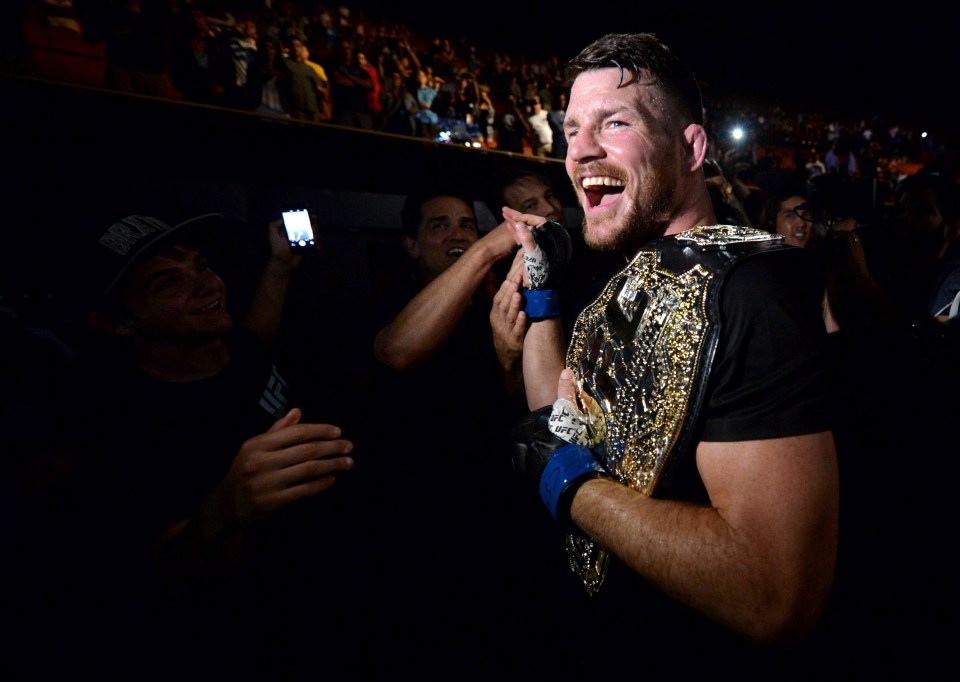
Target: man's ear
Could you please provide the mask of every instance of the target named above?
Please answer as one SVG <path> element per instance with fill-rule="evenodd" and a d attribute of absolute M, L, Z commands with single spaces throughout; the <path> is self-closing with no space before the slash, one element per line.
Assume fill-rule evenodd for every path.
<path fill-rule="evenodd" d="M 691 163 L 690 170 L 694 171 L 700 168 L 703 164 L 707 157 L 708 147 L 708 141 L 706 132 L 702 125 L 694 124 L 689 124 L 684 131 L 684 136 L 691 155 L 690 162 Z"/>
<path fill-rule="evenodd" d="M 132 336 L 137 332 L 132 321 L 128 319 L 113 319 L 99 312 L 93 312 L 88 315 L 88 321 L 93 328 L 104 333 L 122 336 Z"/>
<path fill-rule="evenodd" d="M 414 259 L 418 259 L 420 255 L 419 245 L 417 241 L 407 235 L 402 235 L 402 241 L 404 248 L 409 256 Z"/>

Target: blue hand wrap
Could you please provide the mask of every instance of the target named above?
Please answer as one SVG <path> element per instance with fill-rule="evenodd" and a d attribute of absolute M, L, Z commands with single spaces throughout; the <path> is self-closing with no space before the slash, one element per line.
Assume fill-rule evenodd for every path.
<path fill-rule="evenodd" d="M 531 320 L 536 320 L 559 317 L 560 315 L 560 299 L 558 290 L 548 289 L 523 289 L 523 295 L 525 303 L 524 310 Z"/>
<path fill-rule="evenodd" d="M 558 519 L 558 509 L 562 515 L 567 515 L 569 511 L 566 507 L 561 508 L 561 498 L 577 484 L 587 479 L 607 475 L 602 465 L 588 448 L 573 444 L 568 444 L 556 450 L 549 459 L 540 477 L 540 492 L 541 498 L 554 519 Z M 563 501 L 568 506 L 569 500 Z"/>

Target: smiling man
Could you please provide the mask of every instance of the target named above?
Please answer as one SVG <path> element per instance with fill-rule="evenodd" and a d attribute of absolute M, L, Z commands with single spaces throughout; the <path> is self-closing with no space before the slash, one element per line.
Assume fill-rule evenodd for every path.
<path fill-rule="evenodd" d="M 413 266 L 413 276 L 399 289 L 392 291 L 383 305 L 395 307 L 393 311 L 385 310 L 385 325 L 376 333 L 374 355 L 380 364 L 398 371 L 407 371 L 422 365 L 445 345 L 459 325 L 479 311 L 479 318 L 485 325 L 495 287 L 493 267 L 498 261 L 513 256 L 517 246 L 513 228 L 504 222 L 481 238 L 472 198 L 458 188 L 437 186 L 427 191 L 410 195 L 405 201 L 401 215 L 402 245 Z M 512 369 L 517 357 L 500 357 L 504 369 Z M 483 342 L 489 341 L 489 335 L 484 335 Z"/>
<path fill-rule="evenodd" d="M 800 194 L 773 194 L 764 204 L 761 215 L 764 228 L 782 235 L 786 244 L 800 247 L 811 248 L 816 246 L 815 218 L 814 209 L 808 200 Z"/>
<path fill-rule="evenodd" d="M 130 215 L 101 226 L 90 238 L 84 274 L 92 289 L 84 307 L 97 334 L 64 411 L 77 451 L 73 483 L 87 551 L 84 563 L 94 604 L 81 648 L 92 664 L 124 667 L 153 659 L 166 676 L 176 676 L 182 659 L 201 669 L 235 676 L 267 673 L 259 667 L 284 655 L 266 640 L 292 641 L 308 629 L 298 615 L 313 599 L 323 599 L 331 614 L 337 607 L 326 592 L 287 587 L 321 579 L 318 567 L 331 564 L 327 552 L 353 531 L 330 522 L 330 506 L 344 487 L 340 479 L 353 467 L 352 444 L 333 423 L 320 419 L 320 404 L 282 374 L 270 355 L 291 275 L 302 256 L 293 255 L 277 220 L 267 225 L 270 254 L 244 318 L 236 325 L 228 309 L 227 286 L 206 261 L 209 239 L 223 219 L 211 213 L 172 226 L 152 216 Z M 287 539 L 300 523 L 313 530 L 322 526 L 325 550 Z M 248 653 L 240 660 L 223 652 L 235 647 Z M 317 620 L 312 635 L 322 638 L 326 622 Z M 105 655 L 99 645 L 109 640 L 118 648 Z M 284 580 L 266 578 L 268 571 L 281 571 Z M 183 657 L 164 657 L 174 649 Z"/>
<path fill-rule="evenodd" d="M 518 621 L 538 614 L 523 572 L 505 567 L 503 556 L 520 565 L 535 563 L 522 519 L 530 517 L 530 499 L 519 490 L 510 462 L 510 425 L 525 412 L 520 375 L 521 336 L 514 348 L 494 343 L 490 317 L 496 287 L 493 265 L 517 253 L 514 226 L 505 222 L 480 236 L 474 209 L 474 199 L 457 187 L 428 183 L 425 190 L 408 196 L 401 212 L 402 241 L 410 272 L 386 291 L 373 312 L 373 367 L 367 403 L 361 411 L 370 418 L 358 447 L 373 453 L 370 467 L 376 534 L 371 541 L 384 568 L 374 587 L 373 601 L 382 605 L 373 648 L 386 676 L 401 670 L 471 676 L 478 671 L 513 671 L 531 652 L 502 634 Z"/>
<path fill-rule="evenodd" d="M 515 464 L 565 531 L 571 566 L 590 598 L 571 610 L 556 639 L 601 642 L 608 646 L 563 648 L 585 675 L 669 673 L 675 677 L 734 674 L 747 679 L 782 679 L 796 674 L 796 645 L 809 637 L 824 613 L 834 576 L 838 531 L 838 468 L 825 405 L 825 336 L 819 309 L 823 287 L 810 251 L 783 245 L 781 236 L 745 227 L 718 226 L 702 170 L 708 147 L 699 88 L 693 76 L 669 49 L 651 34 L 610 34 L 591 44 L 567 65 L 572 87 L 564 125 L 569 145 L 565 165 L 584 212 L 584 238 L 591 248 L 622 252 L 630 261 L 579 315 L 565 354 L 557 345 L 557 319 L 533 321 L 524 343 L 524 366 L 541 372 L 526 383 L 532 413 L 515 427 Z M 535 246 L 528 230 L 543 219 L 507 212 L 527 253 Z"/>

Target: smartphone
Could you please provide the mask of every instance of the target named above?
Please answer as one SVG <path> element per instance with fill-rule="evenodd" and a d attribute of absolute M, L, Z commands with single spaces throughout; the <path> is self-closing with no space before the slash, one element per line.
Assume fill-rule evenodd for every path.
<path fill-rule="evenodd" d="M 305 208 L 290 208 L 282 212 L 283 223 L 287 236 L 289 242 L 292 249 L 310 249 L 315 247 L 315 238 L 308 210 Z"/>

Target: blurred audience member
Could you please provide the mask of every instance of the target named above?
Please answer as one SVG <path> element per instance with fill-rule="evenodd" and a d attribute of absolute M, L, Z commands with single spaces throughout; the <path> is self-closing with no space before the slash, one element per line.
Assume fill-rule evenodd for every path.
<path fill-rule="evenodd" d="M 377 68 L 368 59 L 366 53 L 362 51 L 358 51 L 356 57 L 358 65 L 369 74 L 372 85 L 372 89 L 367 94 L 367 108 L 371 117 L 373 128 L 380 129 L 382 125 L 383 113 L 383 109 L 380 97 L 382 89 L 382 85 Z"/>
<path fill-rule="evenodd" d="M 294 36 L 288 42 L 288 55 L 284 60 L 286 77 L 282 82 L 282 90 L 285 102 L 285 108 L 294 119 L 316 122 L 322 121 L 321 97 L 325 87 L 314 67 L 307 63 L 309 52 L 303 40 Z"/>
<path fill-rule="evenodd" d="M 907 313 L 918 319 L 929 319 L 943 310 L 956 294 L 960 269 L 960 259 L 955 255 L 957 238 L 960 228 L 960 185 L 949 182 L 938 174 L 919 172 L 902 180 L 896 187 L 894 193 L 895 199 L 887 222 L 873 242 L 878 247 L 869 252 L 879 265 L 878 281 L 890 295 L 902 305 Z"/>
<path fill-rule="evenodd" d="M 216 31 L 212 27 L 201 9 L 194 7 L 181 20 L 171 39 L 171 47 L 169 57 L 169 75 L 173 86 L 186 100 L 206 104 L 223 104 L 224 90 L 221 77 L 224 56 L 221 50 Z"/>
<path fill-rule="evenodd" d="M 804 166 L 808 180 L 812 178 L 819 177 L 827 173 L 827 169 L 825 163 L 821 160 L 819 150 L 815 147 L 811 147 L 806 158 Z"/>
<path fill-rule="evenodd" d="M 591 301 L 615 270 L 627 264 L 623 257 L 613 252 L 602 252 L 588 248 L 584 240 L 580 222 L 581 215 L 579 207 L 575 208 L 577 220 L 574 224 L 567 219 L 567 211 L 553 182 L 541 173 L 522 166 L 507 170 L 495 179 L 488 202 L 491 212 L 496 216 L 501 216 L 501 209 L 505 206 L 521 213 L 536 215 L 558 223 L 564 228 L 571 238 L 572 255 L 569 271 L 560 282 L 560 302 L 564 327 L 568 339 L 577 315 L 584 306 Z"/>
<path fill-rule="evenodd" d="M 290 278 L 301 257 L 293 255 L 277 221 L 267 225 L 271 254 L 241 325 L 235 325 L 227 306 L 226 287 L 207 262 L 219 233 L 220 216 L 208 213 L 172 227 L 155 218 L 134 214 L 99 227 L 99 235 L 90 234 L 90 324 L 98 334 L 76 383 L 69 421 L 79 445 L 74 483 L 78 517 L 88 547 L 82 566 L 93 600 L 73 664 L 110 677 L 151 660 L 151 673 L 162 677 L 207 674 L 250 679 L 303 673 L 308 644 L 322 640 L 346 652 L 351 613 L 344 609 L 350 575 L 340 576 L 338 557 L 353 554 L 346 543 L 358 527 L 344 522 L 343 499 L 330 489 L 353 467 L 352 445 L 313 400 L 282 374 L 270 356 Z"/>
<path fill-rule="evenodd" d="M 720 165 L 716 161 L 709 159 L 704 163 L 704 177 L 719 224 L 735 225 L 753 227 L 753 222 L 747 213 L 736 192 L 733 184 L 726 177 Z"/>
<path fill-rule="evenodd" d="M 429 75 L 423 68 L 417 71 L 418 84 L 415 94 L 419 109 L 415 117 L 417 124 L 419 136 L 434 139 L 438 132 L 439 116 L 433 109 L 433 104 L 439 94 Z"/>
<path fill-rule="evenodd" d="M 533 133 L 527 120 L 518 103 L 517 98 L 509 94 L 503 111 L 499 115 L 496 135 L 497 141 L 497 149 L 522 155 L 528 145 L 532 147 Z"/>
<path fill-rule="evenodd" d="M 552 146 L 550 156 L 555 159 L 564 160 L 567 152 L 567 143 L 565 133 L 563 127 L 566 111 L 567 101 L 567 94 L 563 91 L 557 94 L 557 98 L 547 113 L 547 121 L 552 133 Z"/>
<path fill-rule="evenodd" d="M 476 120 L 483 134 L 484 146 L 491 148 L 497 147 L 496 134 L 496 120 L 497 112 L 490 95 L 490 86 L 480 85 L 480 101 L 477 108 L 478 112 Z"/>
<path fill-rule="evenodd" d="M 170 3 L 163 0 L 121 0 L 110 2 L 90 3 L 85 9 L 83 36 L 88 43 L 103 43 L 106 84 L 109 88 L 120 91 L 163 98 L 168 95 L 167 54 L 173 17 Z"/>
<path fill-rule="evenodd" d="M 814 228 L 814 209 L 806 197 L 796 194 L 785 196 L 781 194 L 772 194 L 767 198 L 761 211 L 761 228 L 782 235 L 786 244 L 808 248 L 814 248 L 816 244 L 816 234 Z"/>
<path fill-rule="evenodd" d="M 376 303 L 373 330 L 375 365 L 364 411 L 369 419 L 358 446 L 378 454 L 372 463 L 378 523 L 373 542 L 377 549 L 373 599 L 382 607 L 382 618 L 375 624 L 376 653 L 384 672 L 419 671 L 424 674 L 462 670 L 506 673 L 533 652 L 502 636 L 505 627 L 525 629 L 538 618 L 528 583 L 531 579 L 522 530 L 528 508 L 511 477 L 509 454 L 509 423 L 524 411 L 518 349 L 494 345 L 490 316 L 496 286 L 492 266 L 515 255 L 513 227 L 505 223 L 480 236 L 472 198 L 457 187 L 431 183 L 406 198 L 402 211 L 402 242 L 411 270 L 398 281 L 393 281 Z M 413 442 L 413 448 L 400 455 L 399 441 Z"/>
<path fill-rule="evenodd" d="M 290 99 L 287 95 L 293 75 L 283 58 L 280 43 L 272 36 L 264 35 L 258 38 L 258 48 L 253 62 L 249 65 L 248 72 L 249 89 L 252 95 L 253 111 L 259 113 L 291 118 L 289 107 Z"/>
<path fill-rule="evenodd" d="M 374 127 L 374 122 L 370 111 L 368 96 L 373 91 L 375 86 L 368 72 L 360 63 L 355 48 L 353 40 L 344 36 L 337 43 L 334 57 L 326 70 L 330 76 L 333 113 L 332 123 L 371 131 Z"/>
<path fill-rule="evenodd" d="M 256 22 L 251 18 L 239 19 L 235 27 L 225 30 L 221 35 L 232 68 L 226 70 L 224 81 L 226 102 L 228 106 L 248 110 L 252 110 L 255 106 L 254 100 L 260 93 L 252 94 L 249 82 L 249 70 L 255 59 L 257 50 L 258 28 Z"/>
<path fill-rule="evenodd" d="M 534 156 L 551 156 L 553 141 L 553 133 L 547 118 L 547 112 L 538 96 L 532 99 L 526 106 L 526 119 L 533 134 L 532 139 L 535 143 L 533 148 Z"/>
<path fill-rule="evenodd" d="M 852 150 L 849 141 L 845 139 L 837 139 L 827 151 L 824 157 L 824 164 L 828 173 L 837 173 L 847 175 L 851 177 L 857 177 L 859 173 L 859 169 L 856 156 Z"/>
<path fill-rule="evenodd" d="M 944 401 L 940 395 L 943 387 L 960 382 L 960 342 L 942 335 L 933 321 L 920 323 L 907 316 L 902 308 L 873 278 L 859 233 L 858 229 L 828 232 L 817 247 L 826 280 L 824 314 L 831 359 L 830 411 L 840 470 L 841 498 L 839 555 L 834 594 L 825 620 L 827 657 L 841 677 L 909 677 L 919 666 L 927 668 L 941 655 L 946 639 L 944 625 L 952 616 L 956 593 L 937 524 L 929 521 L 949 515 L 949 481 L 955 480 L 956 466 L 952 459 L 939 456 L 944 447 L 944 434 L 955 433 L 960 423 L 956 401 Z M 929 453 L 936 474 L 931 477 L 929 468 L 920 465 L 907 453 Z M 900 551 L 890 553 L 890 538 L 900 538 Z M 897 491 L 891 495 L 878 495 L 893 482 Z"/>
<path fill-rule="evenodd" d="M 316 74 L 318 81 L 318 93 L 317 97 L 318 101 L 319 112 L 318 121 L 331 121 L 333 114 L 331 96 L 330 83 L 329 79 L 323 66 L 319 63 L 311 58 L 311 54 L 308 44 L 303 40 L 299 40 L 302 47 L 304 58 L 304 62 L 313 69 Z"/>
<path fill-rule="evenodd" d="M 401 72 L 392 71 L 381 94 L 383 113 L 382 131 L 391 133 L 409 136 L 417 136 L 416 116 L 419 109 L 415 96 L 405 85 Z"/>

